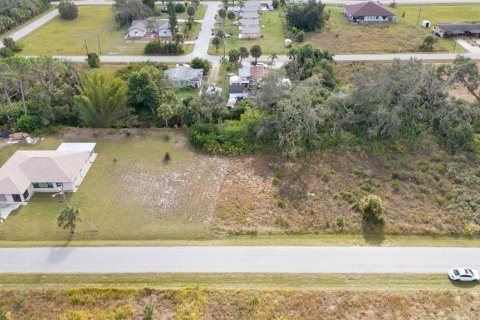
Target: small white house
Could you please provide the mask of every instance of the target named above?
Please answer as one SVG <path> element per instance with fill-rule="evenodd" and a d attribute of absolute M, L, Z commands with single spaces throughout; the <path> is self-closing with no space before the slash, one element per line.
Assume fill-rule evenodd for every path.
<path fill-rule="evenodd" d="M 22 150 L 16 151 L 12 157 L 0 168 L 0 204 L 12 204 L 17 203 L 21 204 L 26 202 L 37 192 L 55 193 L 60 191 L 69 192 L 75 192 L 80 185 L 90 168 L 96 157 L 94 151 L 95 143 L 62 143 L 57 150 Z"/>

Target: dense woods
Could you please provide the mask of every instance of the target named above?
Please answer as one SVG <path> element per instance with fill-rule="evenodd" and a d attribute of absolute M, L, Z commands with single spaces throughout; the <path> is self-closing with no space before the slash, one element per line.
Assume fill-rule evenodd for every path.
<path fill-rule="evenodd" d="M 49 0 L 0 0 L 0 35 L 8 31 L 25 22 L 35 16 L 45 11 L 49 8 Z"/>

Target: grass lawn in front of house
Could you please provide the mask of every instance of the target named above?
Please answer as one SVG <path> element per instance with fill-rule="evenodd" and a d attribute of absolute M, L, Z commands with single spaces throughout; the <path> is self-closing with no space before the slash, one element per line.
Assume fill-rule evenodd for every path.
<path fill-rule="evenodd" d="M 283 23 L 284 17 L 280 17 L 284 15 L 284 11 L 279 9 L 272 11 L 263 11 L 260 16 L 260 20 L 261 30 L 263 37 L 259 39 L 238 39 L 239 30 L 239 26 L 231 24 L 226 18 L 224 31 L 232 36 L 226 39 L 226 44 L 225 48 L 227 56 L 230 49 L 238 49 L 241 47 L 246 47 L 249 51 L 252 46 L 257 44 L 261 46 L 263 55 L 268 55 L 273 53 L 277 54 L 286 54 L 289 50 L 283 46 L 285 38 Z M 210 45 L 209 50 L 209 54 L 218 55 L 223 55 L 223 47 L 219 48 L 218 53 L 214 46 Z M 216 23 L 215 34 L 220 28 L 220 24 Z"/>
<path fill-rule="evenodd" d="M 226 160 L 216 157 L 201 155 L 191 151 L 186 140 L 186 136 L 181 132 L 158 130 L 133 130 L 131 136 L 127 137 L 124 131 L 106 130 L 87 130 L 89 136 L 78 136 L 74 139 L 49 137 L 28 149 L 56 149 L 62 141 L 95 142 L 98 155 L 89 172 L 76 193 L 68 194 L 69 202 L 79 208 L 83 221 L 78 223 L 74 240 L 129 239 L 198 239 L 211 237 L 210 228 L 218 191 L 227 164 Z M 29 203 L 10 215 L 0 227 L 0 240 L 65 240 L 69 238 L 68 231 L 57 228 L 56 219 L 63 205 L 58 198 L 52 198 L 50 194 L 35 194 Z M 22 145 L 15 147 L 7 147 L 0 149 L 0 159 L 2 164 L 18 149 L 28 148 Z M 170 152 L 171 160 L 167 165 L 163 160 L 166 152 Z M 166 135 L 170 137 L 167 142 Z"/>
<path fill-rule="evenodd" d="M 342 6 L 327 6 L 326 11 L 330 13 L 330 18 L 323 29 L 317 32 L 306 33 L 306 41 L 321 49 L 327 49 L 335 54 L 360 54 L 420 52 L 419 47 L 426 35 L 431 34 L 431 30 L 416 25 L 419 11 L 422 6 L 414 5 L 407 6 L 399 5 L 393 10 L 397 15 L 397 19 L 392 24 L 388 22 L 363 24 L 350 22 L 342 15 Z M 440 22 L 460 22 L 476 20 L 480 13 L 480 5 L 470 4 L 464 5 L 433 5 L 423 6 L 420 17 L 420 25 L 423 20 L 429 20 L 433 24 Z M 441 39 L 435 46 L 434 52 L 454 52 L 454 40 L 448 39 Z M 463 48 L 457 45 L 455 52 L 460 53 L 466 52 Z M 401 17 L 405 11 L 405 18 Z"/>
<path fill-rule="evenodd" d="M 19 42 L 25 46 L 21 54 L 28 55 L 86 55 L 85 40 L 89 51 L 100 53 L 99 38 L 102 54 L 121 55 L 142 55 L 145 44 L 143 41 L 128 41 L 124 38 L 128 28 L 116 29 L 115 24 L 113 11 L 111 6 L 79 6 L 79 11 L 78 18 L 74 20 L 63 20 L 59 16 L 40 28 L 28 35 Z"/>

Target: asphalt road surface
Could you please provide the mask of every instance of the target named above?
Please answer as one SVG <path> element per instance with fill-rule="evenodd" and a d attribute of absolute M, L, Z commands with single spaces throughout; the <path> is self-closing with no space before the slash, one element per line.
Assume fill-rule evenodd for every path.
<path fill-rule="evenodd" d="M 480 269 L 480 248 L 366 247 L 232 247 L 228 246 L 193 247 L 65 247 L 43 248 L 0 248 L 0 273 L 127 273 L 172 272 L 185 273 L 189 272 L 208 273 L 331 273 L 446 273 L 448 269 L 457 266 L 467 266 Z"/>

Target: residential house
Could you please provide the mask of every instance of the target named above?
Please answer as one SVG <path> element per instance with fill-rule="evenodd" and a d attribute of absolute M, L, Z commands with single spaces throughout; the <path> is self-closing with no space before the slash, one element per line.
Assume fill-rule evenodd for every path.
<path fill-rule="evenodd" d="M 434 26 L 433 33 L 440 37 L 444 37 L 445 35 L 450 36 L 468 35 L 472 36 L 476 36 L 480 35 L 480 24 L 466 23 L 439 23 Z"/>
<path fill-rule="evenodd" d="M 37 192 L 57 193 L 58 192 L 75 192 L 80 185 L 96 157 L 94 151 L 95 143 L 62 143 L 57 150 L 22 150 L 16 151 L 13 155 L 0 169 L 0 204 L 4 204 L 25 203 Z"/>
<path fill-rule="evenodd" d="M 194 69 L 187 65 L 177 65 L 175 68 L 169 69 L 165 71 L 165 75 L 170 79 L 177 88 L 185 88 L 189 87 L 196 88 L 200 88 L 202 83 L 203 75 L 203 69 Z"/>
<path fill-rule="evenodd" d="M 353 22 L 376 22 L 395 21 L 396 15 L 392 12 L 386 9 L 380 2 L 376 1 L 372 1 L 368 2 L 355 4 L 345 5 L 343 9 L 343 13 L 347 18 L 349 20 Z"/>
<path fill-rule="evenodd" d="M 258 12 L 241 12 L 240 15 L 242 19 L 252 19 L 259 20 L 259 16 Z"/>
<path fill-rule="evenodd" d="M 261 31 L 259 26 L 255 27 L 244 27 L 242 26 L 240 31 L 239 38 L 242 39 L 257 39 L 262 37 Z"/>
<path fill-rule="evenodd" d="M 229 99 L 234 98 L 237 100 L 248 98 L 248 93 L 246 90 L 245 86 L 240 83 L 233 83 L 235 84 L 230 84 L 229 89 Z"/>
<path fill-rule="evenodd" d="M 136 20 L 132 21 L 132 26 L 128 29 L 127 38 L 141 38 L 148 37 L 152 38 L 157 37 L 161 38 L 163 40 L 172 40 L 172 36 L 170 24 L 169 20 L 163 19 L 151 19 L 149 20 Z"/>
<path fill-rule="evenodd" d="M 260 25 L 260 21 L 257 19 L 240 19 L 239 22 L 242 28 L 243 27 L 259 27 Z"/>

